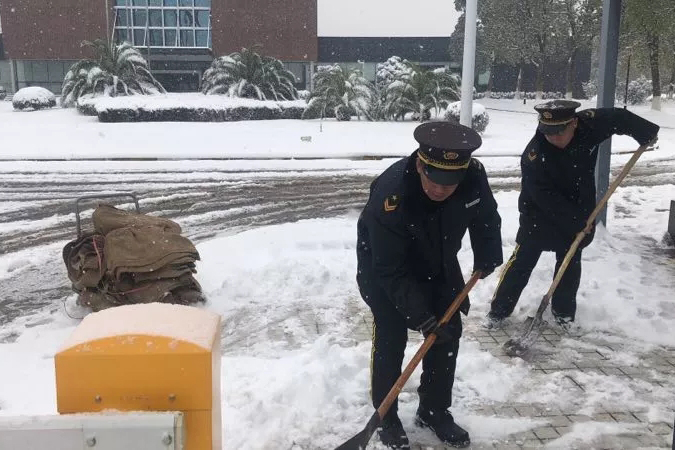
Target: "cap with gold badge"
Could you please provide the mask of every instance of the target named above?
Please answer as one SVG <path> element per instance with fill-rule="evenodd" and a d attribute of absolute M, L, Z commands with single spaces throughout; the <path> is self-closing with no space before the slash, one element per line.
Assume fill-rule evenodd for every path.
<path fill-rule="evenodd" d="M 576 109 L 582 104 L 578 102 L 570 100 L 552 100 L 547 102 L 535 105 L 534 108 L 538 114 L 539 124 L 537 129 L 542 133 L 546 135 L 560 134 L 576 116 Z"/>
<path fill-rule="evenodd" d="M 417 155 L 424 166 L 423 172 L 432 182 L 443 185 L 456 185 L 463 179 L 469 166 L 472 152 L 481 146 L 482 140 L 479 134 L 471 128 L 451 122 L 435 121 L 421 124 L 414 130 L 414 138 L 419 144 Z"/>

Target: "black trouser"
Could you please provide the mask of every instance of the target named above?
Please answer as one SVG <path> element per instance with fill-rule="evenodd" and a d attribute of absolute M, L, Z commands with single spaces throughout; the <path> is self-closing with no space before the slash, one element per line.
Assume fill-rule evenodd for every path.
<path fill-rule="evenodd" d="M 501 276 L 491 304 L 491 314 L 502 318 L 511 315 L 518 301 L 522 291 L 527 284 L 532 271 L 543 251 L 553 251 L 542 247 L 539 243 L 526 241 L 517 245 L 512 255 L 502 270 Z M 552 312 L 557 316 L 574 320 L 576 311 L 576 294 L 579 287 L 581 275 L 581 258 L 582 250 L 578 250 L 573 256 L 563 276 L 552 297 Z M 555 250 L 556 256 L 555 274 L 557 272 L 568 250 Z"/>
<path fill-rule="evenodd" d="M 368 303 L 374 316 L 373 329 L 373 342 L 371 358 L 371 394 L 374 407 L 378 408 L 401 374 L 405 347 L 406 349 L 408 330 L 404 317 L 387 298 L 379 298 Z M 422 360 L 423 370 L 419 387 L 420 405 L 424 408 L 436 411 L 447 409 L 451 405 L 453 384 L 462 326 L 460 314 L 458 310 L 449 322 L 457 338 L 447 343 L 433 345 Z M 392 405 L 385 419 L 397 414 L 397 400 Z M 439 321 L 448 305 L 437 305 L 440 311 L 434 311 Z"/>

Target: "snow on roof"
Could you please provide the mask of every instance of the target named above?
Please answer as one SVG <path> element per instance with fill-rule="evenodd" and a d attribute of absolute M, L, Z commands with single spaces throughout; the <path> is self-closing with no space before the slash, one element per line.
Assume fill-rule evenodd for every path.
<path fill-rule="evenodd" d="M 87 315 L 84 319 L 64 343 L 61 351 L 90 341 L 122 335 L 144 335 L 170 337 L 178 340 L 192 343 L 209 350 L 212 346 L 213 336 L 218 336 L 219 315 L 210 311 L 194 307 L 160 303 L 126 305 L 107 309 Z"/>
<path fill-rule="evenodd" d="M 449 37 L 453 32 L 461 13 L 455 10 L 454 2 L 450 0 L 417 0 L 413 2 L 401 0 L 343 0 L 339 1 L 331 0 L 318 0 L 317 6 L 318 36 L 323 37 Z"/>

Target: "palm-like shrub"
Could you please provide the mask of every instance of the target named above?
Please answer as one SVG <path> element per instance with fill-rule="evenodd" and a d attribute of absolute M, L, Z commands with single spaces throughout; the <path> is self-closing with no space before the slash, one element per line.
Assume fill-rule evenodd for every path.
<path fill-rule="evenodd" d="M 307 107 L 302 117 L 308 119 L 328 116 L 334 116 L 340 121 L 350 120 L 352 114 L 356 114 L 360 119 L 361 115 L 372 121 L 370 113 L 373 104 L 376 100 L 375 90 L 370 82 L 362 76 L 361 71 L 355 69 L 345 72 L 338 64 L 331 66 L 319 66 L 313 79 L 314 89 L 309 99 Z"/>
<path fill-rule="evenodd" d="M 92 41 L 83 41 L 82 45 L 93 49 L 97 59 L 83 59 L 72 65 L 65 77 L 62 87 L 62 105 L 67 107 L 75 104 L 78 98 L 86 94 L 93 95 L 110 95 L 108 96 L 165 93 L 163 86 L 154 78 L 150 72 L 148 64 L 139 51 L 127 42 L 109 45 L 101 39 Z"/>
<path fill-rule="evenodd" d="M 252 49 L 243 48 L 241 52 L 237 52 L 215 59 L 210 67 L 204 72 L 202 80 L 202 93 L 207 94 L 226 94 L 232 97 L 251 98 L 261 100 L 294 100 L 298 98 L 298 92 L 294 85 L 295 77 L 292 72 L 285 69 L 281 61 L 272 57 L 262 56 Z"/>
<path fill-rule="evenodd" d="M 400 71 L 395 78 L 386 88 L 384 96 L 383 112 L 386 117 L 395 119 L 404 117 L 406 113 L 412 113 L 414 118 L 421 121 L 426 120 L 430 117 L 432 108 L 437 114 L 451 102 L 459 99 L 458 89 L 459 83 L 459 78 L 445 69 L 427 69 L 407 61 L 402 62 L 409 70 Z"/>

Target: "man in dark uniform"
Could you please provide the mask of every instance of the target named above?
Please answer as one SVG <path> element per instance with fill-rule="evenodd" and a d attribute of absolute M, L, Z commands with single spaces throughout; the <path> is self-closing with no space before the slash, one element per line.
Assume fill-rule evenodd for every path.
<path fill-rule="evenodd" d="M 445 326 L 439 327 L 437 323 L 465 284 L 457 257 L 463 237 L 468 229 L 474 256 L 473 269 L 486 276 L 502 263 L 501 222 L 483 165 L 470 154 L 482 144 L 480 136 L 470 128 L 447 122 L 428 122 L 418 126 L 413 134 L 420 147 L 409 156 L 390 166 L 371 184 L 369 200 L 359 218 L 357 247 L 358 267 L 357 281 L 362 296 L 374 315 L 371 372 L 371 393 L 374 406 L 378 408 L 400 375 L 409 329 L 421 331 L 426 337 L 434 331 L 439 338 L 423 359 L 423 371 L 418 391 L 420 402 L 416 417 L 417 425 L 431 428 L 442 441 L 459 448 L 470 444 L 468 433 L 455 423 L 449 411 L 457 355 L 462 328 L 460 313 L 455 314 Z M 382 442 L 390 448 L 409 449 L 408 439 L 397 414 L 397 403 L 393 403 L 378 432 Z M 469 310 L 468 298 L 460 309 L 465 315 Z"/>
<path fill-rule="evenodd" d="M 595 169 L 599 144 L 614 134 L 628 134 L 642 145 L 654 141 L 659 130 L 658 126 L 624 109 L 616 108 L 589 109 L 576 112 L 581 103 L 565 100 L 554 100 L 534 106 L 539 115 L 539 125 L 521 158 L 522 185 L 519 199 L 520 223 L 514 252 L 503 269 L 487 318 L 486 327 L 491 328 L 500 326 L 504 318 L 511 314 L 542 252 L 551 251 L 556 253 L 556 273 L 577 234 L 585 230 L 588 234 L 573 257 L 552 298 L 552 311 L 556 321 L 563 326 L 575 320 L 576 306 L 576 295 L 580 282 L 582 249 L 591 243 L 595 231 L 594 224 L 586 230 L 586 222 L 596 205 Z"/>

